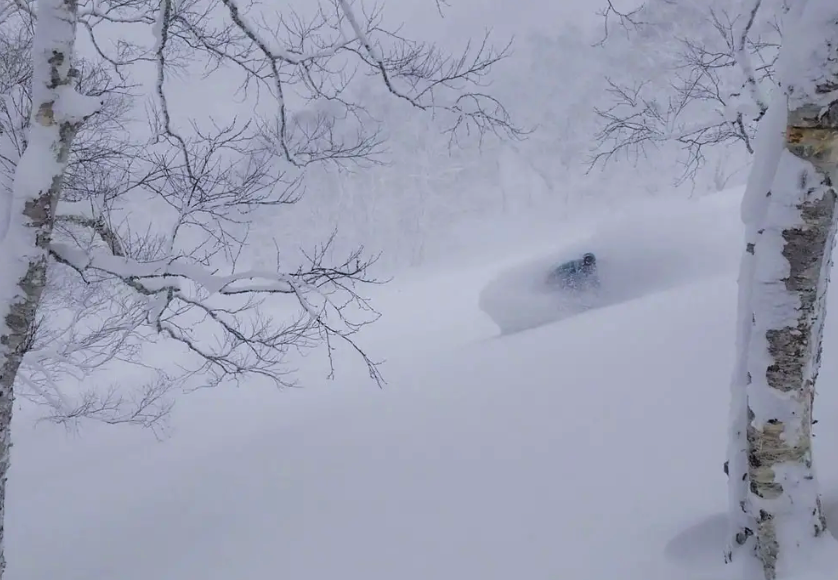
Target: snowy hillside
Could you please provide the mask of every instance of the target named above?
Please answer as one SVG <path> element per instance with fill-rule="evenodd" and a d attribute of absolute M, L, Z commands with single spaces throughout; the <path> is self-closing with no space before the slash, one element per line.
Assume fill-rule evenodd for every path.
<path fill-rule="evenodd" d="M 838 219 L 837 156 L 838 2 L 827 0 L 552 0 L 221 0 L 17 0 L 0 4 L 0 580 L 755 580 L 835 580 L 838 569 L 838 464 L 829 460 L 838 439 L 836 330 L 826 307 Z"/>
<path fill-rule="evenodd" d="M 378 390 L 347 360 L 336 383 L 278 394 L 255 388 L 194 393 L 178 403 L 173 436 L 162 444 L 133 429 L 86 427 L 80 437 L 66 437 L 48 424 L 33 428 L 24 414 L 18 414 L 8 525 L 9 578 L 16 580 L 81 579 L 164 580 L 284 577 L 305 580 L 550 579 L 725 580 L 732 574 L 722 564 L 726 486 L 722 470 L 736 302 L 735 268 L 742 234 L 734 224 L 740 192 L 729 192 L 689 205 L 657 205 L 624 219 L 588 225 L 553 244 L 491 257 L 447 271 L 419 272 L 377 290 L 375 298 L 385 317 L 362 340 L 376 357 L 385 357 L 386 388 Z M 504 337 L 479 306 L 481 291 L 533 269 L 525 264 L 579 249 L 588 238 L 612 273 L 611 288 L 633 287 L 610 305 L 552 323 L 549 314 L 537 328 Z M 822 476 L 824 490 L 837 489 L 838 466 L 825 460 Z M 838 379 L 838 358 L 826 357 L 822 385 Z M 324 371 L 314 359 L 302 369 L 303 377 L 319 383 Z M 824 390 L 818 409 L 835 409 L 836 393 Z M 836 421 L 825 421 L 821 440 L 836 441 Z M 838 497 L 826 495 L 828 516 L 836 511 Z M 828 328 L 826 350 L 833 348 L 836 327 Z M 521 304 L 506 302 L 511 318 Z"/>

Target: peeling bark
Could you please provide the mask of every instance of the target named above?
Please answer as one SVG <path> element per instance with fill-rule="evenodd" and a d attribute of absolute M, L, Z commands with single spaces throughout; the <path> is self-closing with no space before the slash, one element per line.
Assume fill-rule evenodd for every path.
<path fill-rule="evenodd" d="M 815 567 L 827 577 L 834 571 L 834 546 L 830 546 L 813 460 L 812 435 L 814 396 L 821 358 L 827 292 L 836 234 L 836 205 L 838 198 L 833 181 L 838 169 L 838 38 L 838 5 L 832 0 L 810 0 L 790 5 L 784 21 L 784 43 L 778 63 L 778 87 L 765 119 L 767 146 L 755 157 L 748 188 L 752 198 L 745 224 L 759 234 L 748 240 L 743 265 L 753 256 L 751 278 L 740 279 L 739 331 L 741 338 L 747 317 L 752 319 L 745 348 L 740 347 L 737 371 L 747 370 L 749 380 L 745 388 L 747 468 L 745 475 L 747 495 L 743 503 L 746 517 L 741 515 L 732 501 L 730 507 L 733 526 L 752 519 L 751 535 L 744 538 L 742 564 L 746 580 L 789 580 L 807 575 Z M 752 182 L 770 193 L 761 205 Z M 731 491 L 740 489 L 734 481 L 734 466 L 731 458 Z M 734 414 L 736 427 L 743 415 Z M 741 396 L 733 402 L 741 408 Z M 735 442 L 732 429 L 731 450 Z"/>
<path fill-rule="evenodd" d="M 786 142 L 787 158 L 781 172 L 797 171 L 796 175 L 784 177 L 785 191 L 777 191 L 787 203 L 778 216 L 784 212 L 794 216 L 773 229 L 780 233 L 782 258 L 788 265 L 787 274 L 779 279 L 761 279 L 756 290 L 761 308 L 755 313 L 758 327 L 764 338 L 766 363 L 758 353 L 751 353 L 756 386 L 749 394 L 750 422 L 748 426 L 748 480 L 756 523 L 756 549 L 767 580 L 777 579 L 778 562 L 785 551 L 796 550 L 806 537 L 817 538 L 825 532 L 826 525 L 817 488 L 812 453 L 812 413 L 815 389 L 820 363 L 831 257 L 835 241 L 837 196 L 830 176 L 835 167 L 835 156 L 838 131 L 830 115 L 819 115 L 812 106 L 790 111 Z M 793 316 L 781 324 L 774 324 L 777 319 L 786 308 L 793 308 Z M 774 259 L 771 246 L 757 247 L 757 252 L 766 252 L 765 264 Z M 798 538 L 793 546 L 787 538 Z"/>
<path fill-rule="evenodd" d="M 729 535 L 724 560 L 729 563 L 740 558 L 740 554 L 750 555 L 754 550 L 757 520 L 749 501 L 749 468 L 747 431 L 753 417 L 748 408 L 748 390 L 754 379 L 749 368 L 749 353 L 755 339 L 756 318 L 754 308 L 755 281 L 758 263 L 756 250 L 763 242 L 767 212 L 772 199 L 771 188 L 784 147 L 780 139 L 787 121 L 786 100 L 782 94 L 775 94 L 756 139 L 756 156 L 741 207 L 741 213 L 745 229 L 745 246 L 741 259 L 738 280 L 738 306 L 736 340 L 737 357 L 731 383 L 731 405 L 729 419 L 727 458 L 728 475 Z"/>
<path fill-rule="evenodd" d="M 2 247 L 4 251 L 15 252 L 14 259 L 21 260 L 25 267 L 17 282 L 11 303 L 4 306 L 4 324 L 0 326 L 0 579 L 5 569 L 4 530 L 6 484 L 11 443 L 10 433 L 14 398 L 14 383 L 36 321 L 36 315 L 46 280 L 48 246 L 52 235 L 56 206 L 72 142 L 83 120 L 75 114 L 73 81 L 75 73 L 71 66 L 76 30 L 77 0 L 40 0 L 33 49 L 32 127 L 28 144 L 15 178 L 15 193 L 16 203 L 13 207 L 12 227 Z M 25 175 L 27 169 L 38 168 L 47 175 Z"/>

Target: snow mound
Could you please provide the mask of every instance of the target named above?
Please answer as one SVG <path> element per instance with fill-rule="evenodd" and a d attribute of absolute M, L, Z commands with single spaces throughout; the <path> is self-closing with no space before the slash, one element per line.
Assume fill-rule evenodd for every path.
<path fill-rule="evenodd" d="M 743 232 L 737 207 L 741 199 L 741 191 L 719 193 L 697 201 L 656 202 L 641 205 L 631 212 L 596 224 L 588 237 L 567 241 L 560 250 L 543 257 L 516 265 L 500 273 L 482 290 L 479 300 L 480 309 L 490 317 L 505 335 L 561 320 L 588 310 L 621 303 L 699 280 L 736 272 L 740 255 L 730 249 L 739 247 Z M 601 290 L 595 295 L 571 295 L 557 291 L 546 284 L 546 276 L 552 268 L 568 260 L 578 258 L 587 251 L 597 254 Z"/>
<path fill-rule="evenodd" d="M 722 512 L 707 517 L 698 523 L 687 526 L 685 530 L 675 536 L 665 547 L 665 557 L 671 562 L 685 568 L 706 573 L 717 573 L 721 575 L 726 568 L 722 555 L 726 547 L 726 541 L 729 530 L 726 513 Z"/>
<path fill-rule="evenodd" d="M 726 548 L 726 539 L 730 529 L 725 512 L 720 512 L 688 526 L 667 543 L 664 551 L 666 562 L 693 573 L 701 573 L 695 578 L 711 580 L 735 577 L 735 567 L 725 564 L 721 556 Z M 818 561 L 805 576 L 795 576 L 796 580 L 818 580 L 834 577 L 835 561 L 834 541 L 830 540 L 817 548 L 821 553 L 815 555 Z M 834 494 L 823 497 L 823 503 L 827 521 L 835 521 L 838 516 L 838 498 Z M 837 533 L 834 529 L 830 529 L 833 539 Z"/>

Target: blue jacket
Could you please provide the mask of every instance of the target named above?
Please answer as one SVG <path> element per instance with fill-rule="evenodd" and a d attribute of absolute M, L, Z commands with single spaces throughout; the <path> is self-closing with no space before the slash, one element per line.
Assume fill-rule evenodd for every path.
<path fill-rule="evenodd" d="M 584 284 L 598 284 L 598 279 L 596 275 L 596 263 L 589 264 L 585 264 L 582 259 L 578 259 L 569 261 L 559 266 L 552 271 L 549 278 L 551 282 L 558 283 L 564 286 L 576 286 Z"/>

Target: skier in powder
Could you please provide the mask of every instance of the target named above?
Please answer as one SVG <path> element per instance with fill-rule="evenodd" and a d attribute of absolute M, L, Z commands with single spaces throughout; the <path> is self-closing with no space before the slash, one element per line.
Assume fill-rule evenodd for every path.
<path fill-rule="evenodd" d="M 592 253 L 585 253 L 581 259 L 572 260 L 561 265 L 554 269 L 548 277 L 548 284 L 576 291 L 586 290 L 599 288 L 599 281 L 597 273 L 597 264 L 595 255 Z"/>

